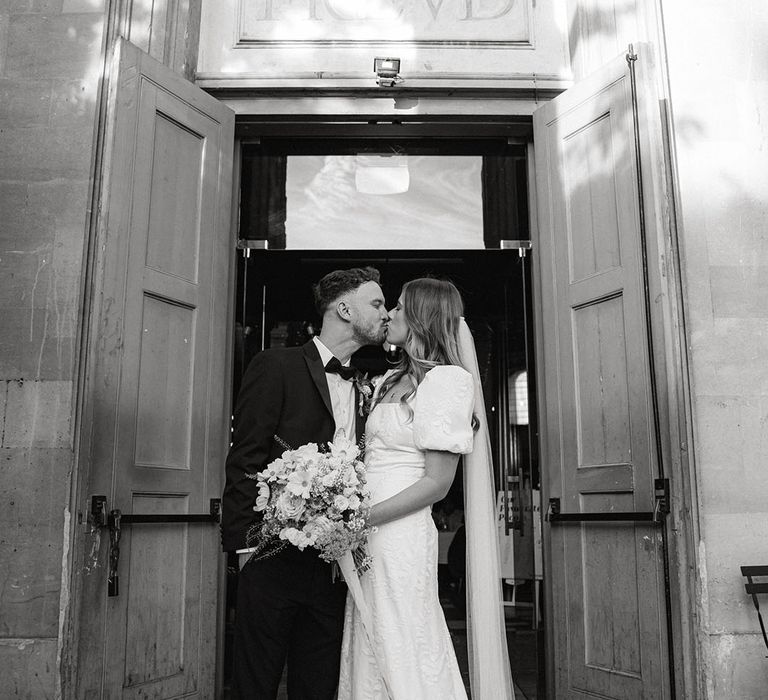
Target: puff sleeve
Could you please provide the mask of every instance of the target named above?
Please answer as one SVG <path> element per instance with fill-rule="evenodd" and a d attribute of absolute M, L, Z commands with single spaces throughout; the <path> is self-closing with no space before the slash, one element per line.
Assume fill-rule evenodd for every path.
<path fill-rule="evenodd" d="M 472 452 L 474 433 L 472 427 L 472 420 L 474 400 L 474 384 L 472 376 L 461 367 L 450 365 L 435 367 L 428 372 L 416 391 L 413 409 L 414 413 L 412 425 L 415 446 L 421 450 L 435 450 L 466 454 Z"/>

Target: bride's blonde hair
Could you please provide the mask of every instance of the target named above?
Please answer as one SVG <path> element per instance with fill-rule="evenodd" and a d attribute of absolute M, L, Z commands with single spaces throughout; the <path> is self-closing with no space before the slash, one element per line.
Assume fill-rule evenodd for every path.
<path fill-rule="evenodd" d="M 378 394 L 378 401 L 405 375 L 412 385 L 399 401 L 407 407 L 412 418 L 412 411 L 406 402 L 414 393 L 428 371 L 437 365 L 454 365 L 461 366 L 458 337 L 460 320 L 463 315 L 463 302 L 457 288 L 449 281 L 430 278 L 419 278 L 408 282 L 402 287 L 403 312 L 408 330 L 402 353 L 393 373 L 383 382 Z"/>

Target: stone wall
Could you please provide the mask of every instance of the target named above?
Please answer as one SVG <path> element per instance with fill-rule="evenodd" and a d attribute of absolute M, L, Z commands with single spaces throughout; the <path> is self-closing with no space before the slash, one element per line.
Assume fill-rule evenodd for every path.
<path fill-rule="evenodd" d="M 0 657 L 4 697 L 52 698 L 55 690 L 63 548 L 68 528 L 69 482 L 73 464 L 73 408 L 83 253 L 90 208 L 90 175 L 104 14 L 102 3 L 97 0 L 8 0 L 0 3 L 0 283 L 0 567 Z"/>
<path fill-rule="evenodd" d="M 45 699 L 59 694 L 58 654 L 65 646 L 59 638 L 68 606 L 69 554 L 74 516 L 69 511 L 74 479 L 75 413 L 83 303 L 90 290 L 83 289 L 85 251 L 90 228 L 92 183 L 107 17 L 112 17 L 111 36 L 121 34 L 189 79 L 194 75 L 198 45 L 200 0 L 112 3 L 105 0 L 0 0 L 0 321 L 0 614 L 0 668 L 3 678 L 2 697 Z"/>
<path fill-rule="evenodd" d="M 0 465 L 0 661 L 4 697 L 52 698 L 56 692 L 62 584 L 70 576 L 63 559 L 68 543 L 76 393 L 84 252 L 88 230 L 99 79 L 102 69 L 106 0 L 0 0 Z M 756 613 L 744 591 L 740 564 L 768 564 L 768 471 L 763 464 L 768 448 L 768 237 L 766 230 L 768 203 L 768 10 L 759 2 L 734 3 L 723 0 L 660 0 L 665 25 L 674 154 L 679 195 L 679 229 L 691 369 L 694 451 L 700 518 L 698 610 L 702 621 L 702 694 L 710 698 L 763 698 L 768 676 Z M 584 76 L 645 35 L 636 0 L 569 0 L 568 30 L 575 77 Z M 141 4 L 117 30 L 188 77 L 194 72 L 200 0 L 172 4 L 178 14 L 170 16 L 165 3 Z"/>
<path fill-rule="evenodd" d="M 709 698 L 763 698 L 768 687 L 768 667 L 756 612 L 745 590 L 740 565 L 768 565 L 768 429 L 768 199 L 768 7 L 766 3 L 686 0 L 663 1 L 678 178 L 681 249 L 690 347 L 696 475 L 698 482 L 701 536 L 699 546 L 700 593 L 703 694 Z"/>

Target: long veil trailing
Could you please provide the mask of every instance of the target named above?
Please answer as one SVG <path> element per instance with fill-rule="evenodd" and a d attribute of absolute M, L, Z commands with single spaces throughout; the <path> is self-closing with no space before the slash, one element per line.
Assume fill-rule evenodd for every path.
<path fill-rule="evenodd" d="M 489 434 L 481 381 L 473 337 L 466 323 L 462 317 L 459 333 L 459 348 L 463 367 L 473 375 L 475 386 L 474 412 L 480 424 L 475 436 L 473 452 L 464 456 L 464 489 L 466 534 L 467 630 L 471 691 L 473 700 L 512 700 L 514 696 L 506 638 L 500 573 L 498 531 Z"/>

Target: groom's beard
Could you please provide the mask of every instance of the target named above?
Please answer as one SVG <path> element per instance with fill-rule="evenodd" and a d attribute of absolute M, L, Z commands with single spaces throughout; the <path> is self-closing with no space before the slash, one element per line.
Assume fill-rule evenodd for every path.
<path fill-rule="evenodd" d="M 356 342 L 360 343 L 360 345 L 379 345 L 383 343 L 386 337 L 387 325 L 383 325 L 379 322 L 367 325 L 360 325 L 353 322 L 353 330 Z"/>

